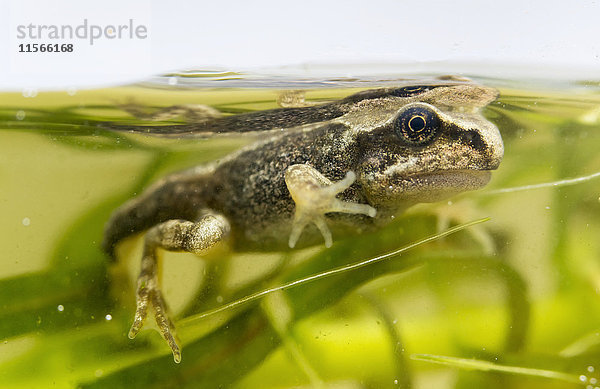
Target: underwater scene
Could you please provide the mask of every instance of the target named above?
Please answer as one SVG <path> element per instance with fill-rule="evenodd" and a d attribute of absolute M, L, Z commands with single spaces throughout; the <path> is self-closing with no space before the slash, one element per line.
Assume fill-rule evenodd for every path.
<path fill-rule="evenodd" d="M 304 111 L 345 101 L 354 108 L 362 91 L 401 86 L 410 98 L 421 83 L 396 76 L 353 78 L 297 78 L 241 74 L 230 72 L 181 72 L 158 77 L 141 83 L 90 90 L 0 92 L 0 239 L 3 250 L 0 271 L 0 387 L 5 388 L 469 388 L 600 388 L 600 82 L 596 80 L 518 80 L 469 76 L 478 84 L 500 91 L 480 105 L 482 116 L 499 129 L 505 154 L 485 187 L 454 191 L 451 197 L 430 203 L 427 195 L 380 227 L 346 235 L 333 228 L 332 246 L 326 247 L 327 234 L 309 222 L 296 241 L 315 235 L 315 244 L 298 245 L 296 250 L 241 249 L 232 245 L 207 256 L 158 249 L 160 285 L 181 346 L 180 364 L 158 330 L 152 312 L 133 340 L 128 336 L 136 311 L 136 281 L 144 254 L 144 231 L 152 225 L 138 226 L 116 243 L 114 259 L 103 248 L 107 223 L 115 210 L 173 172 L 231 161 L 243 147 L 267 147 L 274 130 L 253 132 L 274 109 L 287 112 L 277 124 L 277 132 L 303 124 L 294 120 Z M 236 117 L 256 120 L 247 130 L 206 130 L 206 122 L 236 123 Z M 459 78 L 429 74 L 416 77 L 427 85 L 469 83 Z M 288 243 L 289 230 L 276 235 Z"/>

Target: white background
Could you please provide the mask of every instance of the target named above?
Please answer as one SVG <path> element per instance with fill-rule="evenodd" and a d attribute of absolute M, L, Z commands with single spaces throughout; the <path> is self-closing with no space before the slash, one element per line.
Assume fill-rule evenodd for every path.
<path fill-rule="evenodd" d="M 577 78 L 600 77 L 600 5 L 598 1 L 519 0 L 489 1 L 378 0 L 314 1 L 197 1 L 189 2 L 102 0 L 96 2 L 60 0 L 0 0 L 0 89 L 90 87 L 137 81 L 156 74 L 183 69 L 222 69 L 242 71 L 259 71 L 285 65 L 318 64 L 416 64 L 433 63 L 476 64 L 484 69 L 489 64 L 525 69 L 534 75 L 539 72 Z M 144 40 L 103 41 L 91 47 L 85 40 L 75 40 L 75 53 L 17 53 L 18 44 L 29 42 L 16 39 L 16 26 L 20 24 L 81 24 L 85 17 L 92 24 L 125 24 L 131 19 L 148 27 L 148 38 Z M 45 40 L 31 43 L 57 43 Z"/>

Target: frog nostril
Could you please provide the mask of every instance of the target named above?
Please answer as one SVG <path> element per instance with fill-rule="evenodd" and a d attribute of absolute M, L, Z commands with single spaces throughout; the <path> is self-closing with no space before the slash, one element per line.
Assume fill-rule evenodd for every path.
<path fill-rule="evenodd" d="M 462 130 L 454 133 L 452 137 L 455 140 L 470 147 L 481 160 L 478 163 L 478 167 L 483 170 L 493 170 L 497 169 L 502 159 L 503 153 L 503 146 L 499 136 L 494 136 L 494 131 L 468 130 Z"/>
<path fill-rule="evenodd" d="M 487 147 L 486 143 L 478 132 L 471 130 L 462 131 L 459 136 L 459 140 L 478 150 L 482 150 Z"/>

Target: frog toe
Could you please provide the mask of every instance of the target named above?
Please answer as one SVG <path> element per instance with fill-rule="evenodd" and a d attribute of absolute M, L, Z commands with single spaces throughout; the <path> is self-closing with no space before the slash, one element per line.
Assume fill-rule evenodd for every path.
<path fill-rule="evenodd" d="M 370 205 L 348 202 L 346 202 L 336 199 L 333 200 L 329 212 L 335 212 L 353 214 L 362 214 L 371 217 L 375 217 L 377 213 L 376 209 Z"/>
<path fill-rule="evenodd" d="M 304 219 L 302 220 L 295 220 L 293 224 L 292 225 L 292 229 L 289 237 L 288 244 L 290 248 L 294 248 L 303 230 L 309 222 L 309 220 Z"/>
<path fill-rule="evenodd" d="M 152 306 L 154 310 L 156 322 L 159 328 L 160 333 L 167 342 L 172 352 L 175 363 L 180 363 L 181 359 L 181 350 L 178 339 L 176 334 L 174 325 L 167 313 L 166 305 L 161 293 L 157 290 L 152 295 L 151 302 L 152 300 Z"/>
<path fill-rule="evenodd" d="M 299 239 L 302 232 L 306 226 L 311 222 L 315 224 L 321 233 L 323 237 L 325 242 L 325 246 L 328 248 L 332 246 L 332 235 L 330 230 L 326 223 L 325 218 L 321 215 L 315 215 L 310 219 L 306 217 L 301 217 L 302 220 L 298 220 L 293 223 L 288 243 L 290 248 L 294 248 L 296 244 Z"/>
<path fill-rule="evenodd" d="M 178 364 L 181 360 L 181 349 L 176 335 L 175 328 L 167 313 L 166 305 L 159 289 L 153 289 L 145 288 L 138 292 L 137 308 L 133 323 L 127 336 L 131 339 L 135 338 L 143 326 L 150 305 L 154 312 L 154 316 L 158 329 L 162 336 L 167 342 L 172 352 L 174 360 Z"/>
<path fill-rule="evenodd" d="M 152 254 L 147 254 L 142 261 L 142 269 L 138 278 L 136 294 L 136 310 L 133 323 L 127 336 L 131 339 L 135 338 L 143 326 L 148 313 L 149 309 L 153 310 L 155 320 L 159 331 L 168 344 L 173 354 L 174 359 L 177 364 L 181 361 L 181 350 L 176 335 L 174 326 L 168 315 L 167 308 L 158 283 L 156 257 Z"/>

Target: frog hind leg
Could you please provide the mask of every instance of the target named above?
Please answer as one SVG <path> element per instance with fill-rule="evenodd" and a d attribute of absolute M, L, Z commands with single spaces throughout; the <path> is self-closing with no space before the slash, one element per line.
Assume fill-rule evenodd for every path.
<path fill-rule="evenodd" d="M 326 247 L 330 247 L 332 243 L 332 236 L 325 219 L 325 213 L 336 212 L 354 214 L 363 214 L 374 218 L 377 212 L 371 205 L 342 201 L 335 196 L 350 187 L 356 179 L 355 173 L 351 171 L 347 172 L 345 178 L 337 182 L 332 182 L 311 166 L 303 164 L 289 166 L 285 174 L 285 182 L 296 207 L 292 228 L 288 243 L 291 248 L 295 246 L 305 226 L 312 222 L 316 225 L 324 238 Z"/>
<path fill-rule="evenodd" d="M 153 309 L 156 322 L 163 337 L 167 342 L 172 352 L 176 363 L 181 362 L 181 351 L 173 323 L 168 314 L 166 304 L 162 295 L 158 279 L 159 263 L 157 256 L 157 249 L 161 248 L 171 251 L 183 251 L 198 254 L 203 254 L 224 240 L 229 235 L 230 227 L 226 219 L 220 215 L 212 214 L 205 214 L 197 223 L 183 220 L 169 220 L 155 226 L 148 230 L 145 236 L 144 248 L 140 273 L 137 280 L 136 301 L 136 311 L 133 323 L 128 335 L 130 339 L 134 338 L 142 327 L 148 312 L 149 307 Z"/>
<path fill-rule="evenodd" d="M 126 102 L 118 105 L 121 109 L 133 116 L 141 120 L 154 121 L 164 121 L 179 118 L 191 123 L 201 122 L 221 117 L 221 113 L 216 109 L 207 105 L 199 104 L 182 104 L 159 108 L 150 113 L 150 109 L 139 104 L 132 99 Z"/>

